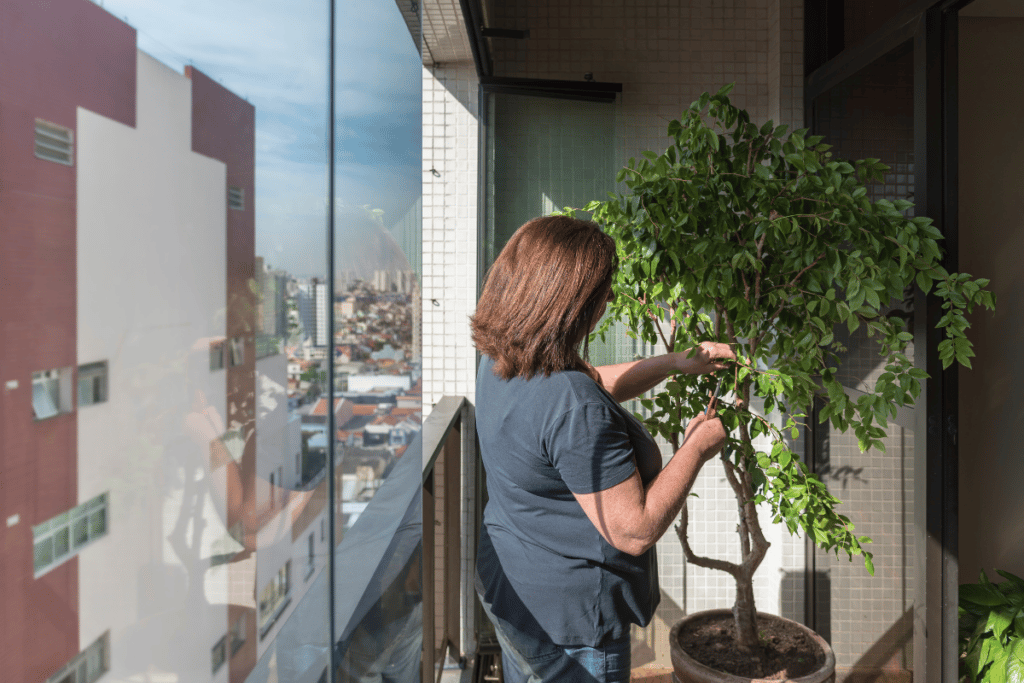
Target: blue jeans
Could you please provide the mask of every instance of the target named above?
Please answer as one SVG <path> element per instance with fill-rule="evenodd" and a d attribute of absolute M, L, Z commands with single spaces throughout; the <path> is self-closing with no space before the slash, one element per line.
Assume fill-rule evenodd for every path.
<path fill-rule="evenodd" d="M 484 610 L 494 627 L 502 652 L 502 665 L 505 683 L 630 683 L 631 644 L 629 634 L 617 640 L 607 641 L 598 647 L 558 645 L 540 637 L 522 632 L 494 615 L 489 604 L 481 598 Z"/>

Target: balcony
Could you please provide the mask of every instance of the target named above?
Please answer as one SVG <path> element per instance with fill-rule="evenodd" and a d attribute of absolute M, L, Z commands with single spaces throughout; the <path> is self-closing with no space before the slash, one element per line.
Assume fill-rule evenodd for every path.
<path fill-rule="evenodd" d="M 877 577 L 778 532 L 757 591 L 760 605 L 815 627 L 840 653 L 839 680 L 956 681 L 956 589 L 985 567 L 1024 573 L 1019 530 L 1020 321 L 1017 254 L 1020 250 L 1018 90 L 1006 87 L 1005 74 L 1020 72 L 1021 12 L 997 0 L 865 3 L 854 0 L 695 0 L 622 3 L 465 0 L 270 3 L 101 0 L 4 0 L 0 10 L 0 269 L 1 469 L 3 473 L 5 680 L 54 683 L 132 680 L 178 683 L 335 683 L 383 667 L 404 680 L 490 680 L 499 657 L 471 582 L 483 491 L 474 433 L 476 353 L 467 328 L 484 275 L 513 231 L 529 218 L 605 196 L 625 161 L 664 144 L 665 125 L 702 92 L 735 81 L 733 101 L 764 119 L 826 135 L 837 158 L 880 158 L 892 168 L 871 196 L 914 199 L 914 214 L 931 216 L 946 236 L 949 269 L 989 275 L 1003 307 L 995 319 L 971 318 L 978 352 L 972 372 L 942 369 L 933 327 L 944 313 L 919 292 L 913 306 L 916 359 L 931 375 L 916 411 L 903 411 L 890 431 L 887 455 L 858 453 L 855 442 L 817 423 L 800 435 L 807 459 L 875 539 Z M 732 603 L 731 583 L 688 564 L 671 534 L 658 545 L 663 600 L 651 626 L 633 631 L 635 680 L 656 680 L 668 666 L 668 629 L 683 614 Z M 729 553 L 736 518 L 723 477 L 710 471 L 698 484 L 699 544 Z M 878 378 L 871 339 L 851 333 L 847 345 L 851 393 Z M 596 365 L 658 352 L 617 329 L 589 349 Z"/>

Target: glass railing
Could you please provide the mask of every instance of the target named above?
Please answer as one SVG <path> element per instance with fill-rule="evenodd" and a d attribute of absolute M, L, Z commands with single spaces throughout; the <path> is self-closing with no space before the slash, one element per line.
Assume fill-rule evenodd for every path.
<path fill-rule="evenodd" d="M 5 571 L 10 580 L 0 611 L 11 637 L 4 651 L 2 680 L 50 683 L 145 680 L 315 683 L 354 677 L 331 665 L 333 653 L 351 652 L 351 616 L 339 619 L 341 605 L 392 601 L 390 576 L 355 587 L 353 575 L 375 576 L 382 562 L 355 545 L 374 519 L 398 529 L 418 527 L 422 514 L 384 505 L 401 482 L 402 462 L 421 462 L 419 247 L 421 231 L 421 58 L 417 8 L 384 0 L 267 2 L 162 0 L 8 0 L 0 4 L 0 188 L 3 345 L 2 455 Z M 408 613 L 376 612 L 382 633 L 408 625 Z M 394 575 L 418 580 L 419 554 L 403 554 Z"/>

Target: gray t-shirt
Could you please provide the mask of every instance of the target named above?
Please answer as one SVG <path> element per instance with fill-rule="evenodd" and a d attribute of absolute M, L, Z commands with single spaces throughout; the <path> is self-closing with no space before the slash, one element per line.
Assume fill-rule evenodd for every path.
<path fill-rule="evenodd" d="M 572 494 L 603 491 L 630 477 L 640 461 L 645 484 L 661 469 L 659 449 L 642 424 L 583 372 L 570 371 L 504 381 L 493 374 L 493 361 L 484 355 L 478 372 L 476 421 L 489 498 L 485 511 L 477 564 L 478 586 L 496 616 L 523 631 L 545 636 L 560 645 L 598 646 L 605 638 L 623 638 L 631 623 L 647 625 L 660 599 L 654 548 L 638 557 L 617 550 L 602 537 Z"/>

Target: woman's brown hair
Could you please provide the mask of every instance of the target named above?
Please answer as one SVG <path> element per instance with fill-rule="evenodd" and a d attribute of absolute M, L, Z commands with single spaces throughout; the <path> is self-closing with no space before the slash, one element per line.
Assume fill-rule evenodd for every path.
<path fill-rule="evenodd" d="M 505 380 L 577 369 L 595 378 L 596 373 L 580 355 L 579 347 L 589 333 L 596 313 L 609 295 L 616 262 L 615 243 L 596 224 L 565 216 L 535 218 L 519 228 L 506 245 L 489 271 L 471 324 L 473 342 L 480 351 L 494 360 L 494 373 Z"/>

